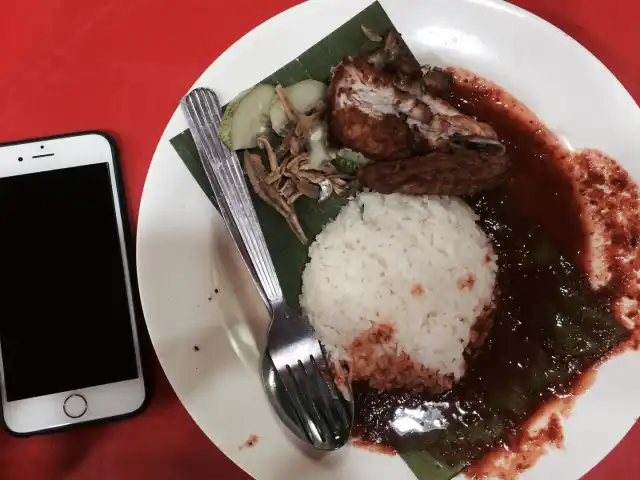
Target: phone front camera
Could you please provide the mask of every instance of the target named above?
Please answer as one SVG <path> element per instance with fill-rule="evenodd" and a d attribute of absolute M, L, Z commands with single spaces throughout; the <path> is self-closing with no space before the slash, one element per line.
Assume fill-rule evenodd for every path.
<path fill-rule="evenodd" d="M 18 160 L 18 161 L 22 162 L 23 161 L 23 157 L 19 157 Z"/>

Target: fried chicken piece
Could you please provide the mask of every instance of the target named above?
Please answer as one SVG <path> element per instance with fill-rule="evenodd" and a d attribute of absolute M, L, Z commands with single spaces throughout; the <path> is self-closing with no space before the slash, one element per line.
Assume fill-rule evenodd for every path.
<path fill-rule="evenodd" d="M 407 157 L 425 148 L 420 145 L 422 141 L 405 119 L 409 118 L 421 124 L 428 124 L 432 119 L 431 110 L 419 100 L 395 86 L 393 77 L 383 72 L 379 71 L 364 58 L 356 59 L 347 58 L 334 69 L 329 95 L 331 111 L 330 124 L 331 133 L 343 146 L 360 152 L 372 159 L 394 159 Z"/>
<path fill-rule="evenodd" d="M 371 54 L 367 57 L 368 61 L 378 69 L 394 76 L 396 86 L 410 95 L 415 97 L 430 108 L 434 115 L 431 123 L 427 125 L 410 118 L 408 122 L 414 129 L 418 129 L 433 149 L 441 147 L 453 135 L 469 135 L 496 140 L 497 135 L 491 126 L 474 118 L 464 115 L 439 96 L 449 91 L 453 85 L 453 76 L 445 71 L 436 67 L 430 67 L 423 69 L 399 38 L 390 32 L 386 37 L 384 46 Z"/>
<path fill-rule="evenodd" d="M 433 150 L 447 150 L 450 146 L 450 138 L 455 135 L 470 135 L 496 140 L 495 131 L 488 125 L 464 115 L 442 99 L 429 92 L 433 90 L 424 79 L 422 68 L 393 34 L 389 34 L 383 46 L 361 57 L 344 59 L 334 70 L 328 98 L 331 109 L 330 122 L 331 133 L 343 146 L 359 152 L 373 160 L 395 160 L 424 154 Z M 445 82 L 444 76 L 439 83 Z"/>
<path fill-rule="evenodd" d="M 448 195 L 463 196 L 492 188 L 505 181 L 510 162 L 506 155 L 485 155 L 475 152 L 461 150 L 456 152 L 433 152 L 427 155 L 392 161 L 372 162 L 361 169 L 358 173 L 358 178 L 362 185 L 382 194 L 399 193 L 411 195 Z"/>

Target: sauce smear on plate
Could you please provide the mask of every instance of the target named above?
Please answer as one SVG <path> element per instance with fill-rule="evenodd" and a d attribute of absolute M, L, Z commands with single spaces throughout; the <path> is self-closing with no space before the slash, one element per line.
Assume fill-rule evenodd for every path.
<path fill-rule="evenodd" d="M 619 165 L 597 151 L 569 152 L 527 107 L 496 85 L 459 68 L 454 70 L 456 82 L 448 100 L 460 111 L 490 124 L 504 143 L 513 165 L 508 182 L 499 188 L 466 199 L 479 216 L 479 225 L 492 239 L 499 261 L 495 310 L 491 314 L 493 326 L 482 349 L 467 354 L 467 373 L 450 391 L 437 396 L 398 390 L 379 392 L 362 383 L 354 385 L 357 419 L 354 433 L 360 443 L 390 448 L 401 454 L 420 452 L 433 458 L 434 478 L 448 478 L 468 467 L 467 474 L 480 478 L 500 462 L 501 468 L 492 472 L 508 479 L 532 465 L 549 445 L 559 447 L 562 443 L 562 427 L 555 412 L 537 432 L 531 433 L 532 424 L 550 403 L 579 394 L 587 373 L 613 352 L 631 344 L 629 340 L 640 330 L 636 327 L 638 290 L 635 250 L 638 243 L 638 188 Z M 496 454 L 515 451 L 508 462 L 495 458 Z"/>

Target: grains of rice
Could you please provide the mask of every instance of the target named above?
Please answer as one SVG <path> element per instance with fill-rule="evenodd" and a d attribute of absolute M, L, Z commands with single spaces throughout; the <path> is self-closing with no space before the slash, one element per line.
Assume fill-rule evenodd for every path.
<path fill-rule="evenodd" d="M 475 222 L 476 216 L 462 200 L 450 197 L 416 197 L 394 194 L 362 193 L 346 205 L 334 221 L 328 224 L 310 247 L 310 259 L 304 271 L 301 304 L 313 325 L 320 340 L 324 343 L 334 359 L 346 363 L 352 380 L 367 379 L 376 388 L 407 387 L 437 392 L 448 389 L 463 376 L 465 369 L 464 353 L 468 346 L 477 348 L 490 325 L 486 314 L 492 306 L 497 266 L 491 243 Z"/>

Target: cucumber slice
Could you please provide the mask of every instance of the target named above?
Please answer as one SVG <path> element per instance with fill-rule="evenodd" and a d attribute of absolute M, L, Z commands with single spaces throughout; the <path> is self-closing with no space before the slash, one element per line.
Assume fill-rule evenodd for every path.
<path fill-rule="evenodd" d="M 322 100 L 326 97 L 328 87 L 324 83 L 311 79 L 307 79 L 284 88 L 294 109 L 301 114 L 307 114 Z M 269 113 L 273 130 L 280 136 L 284 135 L 288 122 L 282 102 L 278 97 L 273 103 Z"/>
<path fill-rule="evenodd" d="M 257 137 L 269 133 L 269 111 L 275 96 L 275 87 L 267 84 L 259 84 L 253 88 L 240 94 L 226 107 L 223 119 L 220 126 L 220 140 L 233 150 L 239 150 L 257 147 Z"/>

